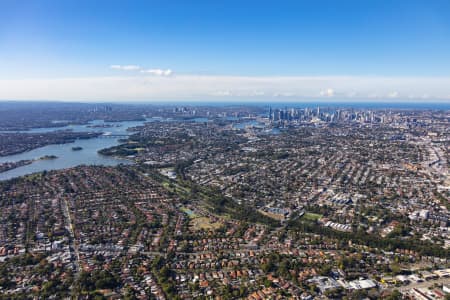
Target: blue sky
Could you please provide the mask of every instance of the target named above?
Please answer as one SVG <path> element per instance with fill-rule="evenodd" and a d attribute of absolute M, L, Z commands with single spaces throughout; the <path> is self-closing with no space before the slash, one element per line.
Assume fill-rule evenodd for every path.
<path fill-rule="evenodd" d="M 450 99 L 450 88 L 445 88 L 450 77 L 450 1 L 378 0 L 243 1 L 80 1 L 0 0 L 0 88 L 0 99 L 17 98 L 92 100 L 122 100 L 244 98 L 275 98 L 281 96 L 294 99 L 320 97 L 364 99 L 368 98 L 435 99 L 445 101 Z M 112 86 L 121 87 L 121 91 L 105 91 Z M 191 85 L 209 85 L 208 89 L 196 86 L 193 90 Z M 124 67 L 129 65 L 137 66 L 134 70 Z M 22 92 L 25 85 L 30 93 Z"/>

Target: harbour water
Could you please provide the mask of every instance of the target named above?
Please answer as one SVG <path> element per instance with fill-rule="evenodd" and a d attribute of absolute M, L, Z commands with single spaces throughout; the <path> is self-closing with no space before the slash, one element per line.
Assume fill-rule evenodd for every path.
<path fill-rule="evenodd" d="M 36 160 L 31 164 L 0 173 L 0 180 L 5 180 L 24 175 L 47 170 L 53 170 L 73 167 L 79 165 L 105 165 L 110 166 L 130 163 L 130 160 L 119 159 L 99 154 L 98 150 L 111 147 L 119 144 L 119 137 L 110 137 L 108 136 L 128 135 L 132 133 L 126 130 L 131 127 L 142 125 L 145 121 L 136 121 L 116 122 L 108 123 L 101 120 L 95 120 L 86 125 L 71 125 L 59 128 L 37 128 L 25 132 L 34 133 L 69 129 L 78 132 L 104 132 L 107 134 L 96 138 L 86 139 L 79 139 L 72 143 L 49 145 L 18 154 L 0 157 L 0 163 L 24 160 L 33 160 L 48 155 L 53 155 L 58 157 L 56 159 Z M 71 150 L 74 147 L 80 147 L 83 149 L 79 151 Z M 112 127 L 102 127 L 104 124 Z M 146 121 L 152 121 L 151 119 Z"/>

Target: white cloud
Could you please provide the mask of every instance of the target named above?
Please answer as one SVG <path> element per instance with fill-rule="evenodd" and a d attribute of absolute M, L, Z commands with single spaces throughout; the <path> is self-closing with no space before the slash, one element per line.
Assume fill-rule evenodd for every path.
<path fill-rule="evenodd" d="M 320 96 L 327 97 L 333 97 L 335 93 L 333 89 L 329 88 L 328 89 L 320 91 Z"/>
<path fill-rule="evenodd" d="M 352 90 L 352 91 L 347 92 L 347 96 L 348 98 L 352 98 L 357 96 L 357 93 L 356 92 Z"/>
<path fill-rule="evenodd" d="M 392 92 L 388 94 L 388 98 L 396 98 L 400 95 L 399 94 L 397 91 L 393 91 L 395 92 Z"/>
<path fill-rule="evenodd" d="M 396 100 L 421 99 L 437 99 L 441 101 L 450 102 L 450 77 L 380 77 L 318 76 L 314 77 L 276 76 L 228 76 L 182 75 L 172 76 L 169 81 L 166 77 L 170 72 L 139 73 L 143 76 L 120 76 L 52 79 L 44 79 L 0 80 L 0 99 L 7 100 L 40 100 L 110 101 L 195 100 L 213 101 L 218 100 L 251 100 L 255 101 L 268 100 L 277 100 L 293 101 L 322 99 L 326 101 L 343 100 L 347 99 L 352 101 L 363 100 L 375 101 L 380 100 L 389 100 L 388 95 L 397 95 Z"/>
<path fill-rule="evenodd" d="M 255 97 L 259 96 L 263 96 L 267 94 L 263 91 L 261 91 L 255 90 L 257 91 L 253 91 L 251 94 L 251 96 L 255 96 Z"/>
<path fill-rule="evenodd" d="M 129 71 L 136 71 L 141 69 L 141 67 L 137 65 L 112 65 L 111 64 L 110 69 L 118 70 Z"/>
<path fill-rule="evenodd" d="M 129 71 L 139 71 L 144 74 L 149 74 L 157 76 L 169 76 L 173 74 L 173 71 L 170 69 L 144 69 L 140 66 L 136 65 L 110 65 L 110 69 L 116 70 Z"/>
<path fill-rule="evenodd" d="M 296 95 L 295 93 L 289 92 L 277 92 L 273 94 L 273 97 L 295 97 Z"/>
<path fill-rule="evenodd" d="M 210 95 L 212 96 L 223 97 L 227 97 L 232 96 L 232 93 L 230 91 L 226 90 L 221 90 L 217 91 L 213 91 Z"/>
<path fill-rule="evenodd" d="M 168 76 L 172 75 L 173 71 L 170 69 L 165 69 L 167 70 L 161 69 L 144 69 L 146 70 L 141 70 L 141 73 L 150 74 L 158 76 Z"/>

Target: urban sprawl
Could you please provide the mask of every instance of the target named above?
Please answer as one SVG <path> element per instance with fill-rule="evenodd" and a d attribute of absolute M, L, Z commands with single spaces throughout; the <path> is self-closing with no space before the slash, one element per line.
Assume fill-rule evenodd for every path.
<path fill-rule="evenodd" d="M 300 107 L 259 105 L 243 106 L 181 106 L 65 104 L 43 104 L 35 109 L 8 104 L 0 109 L 0 157 L 20 153 L 48 145 L 98 137 L 101 133 L 76 133 L 63 128 L 68 124 L 84 124 L 97 119 L 112 121 L 142 120 L 142 125 L 128 129 L 130 134 L 116 146 L 100 150 L 101 155 L 125 159 L 131 163 L 114 166 L 79 166 L 67 169 L 43 171 L 0 182 L 0 299 L 367 299 L 450 299 L 450 235 L 449 231 L 450 187 L 450 110 L 356 108 L 315 105 Z M 0 172 L 35 163 L 32 159 L 0 164 Z M 26 130 L 39 127 L 55 127 L 55 132 L 31 133 Z"/>

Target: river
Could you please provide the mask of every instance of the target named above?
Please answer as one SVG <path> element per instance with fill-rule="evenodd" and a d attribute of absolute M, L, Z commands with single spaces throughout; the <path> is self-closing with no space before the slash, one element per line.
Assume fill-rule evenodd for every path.
<path fill-rule="evenodd" d="M 53 170 L 73 167 L 79 165 L 100 165 L 113 166 L 121 163 L 126 164 L 131 162 L 127 160 L 115 158 L 98 154 L 98 150 L 111 147 L 119 144 L 119 138 L 100 136 L 100 137 L 88 139 L 79 139 L 72 143 L 49 145 L 18 154 L 0 157 L 0 163 L 9 162 L 13 162 L 21 160 L 30 160 L 37 159 L 46 155 L 53 155 L 58 157 L 56 159 L 42 160 L 38 160 L 28 165 L 23 166 L 4 172 L 0 173 L 0 180 L 5 180 L 29 174 L 46 170 Z M 70 129 L 76 132 L 102 132 L 113 135 L 129 135 L 128 128 L 141 125 L 146 121 L 107 122 L 100 120 L 95 120 L 86 125 L 71 125 L 59 128 L 37 128 L 23 132 L 34 133 Z M 97 127 L 92 128 L 87 126 L 100 126 L 104 124 L 114 126 L 109 128 Z M 82 147 L 83 149 L 79 151 L 72 150 L 72 147 Z M 147 119 L 147 123 L 153 119 Z"/>

